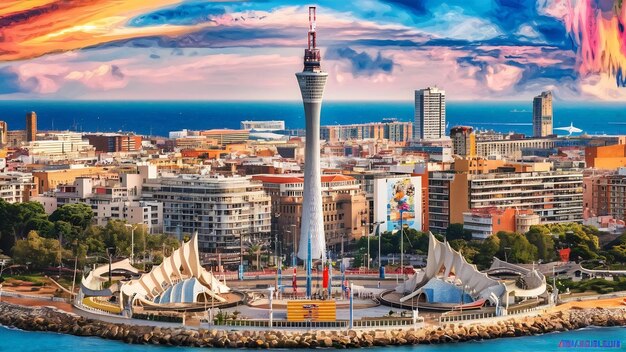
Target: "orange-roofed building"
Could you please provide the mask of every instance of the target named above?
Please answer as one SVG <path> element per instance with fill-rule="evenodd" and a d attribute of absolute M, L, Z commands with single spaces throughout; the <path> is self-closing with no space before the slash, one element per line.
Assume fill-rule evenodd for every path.
<path fill-rule="evenodd" d="M 473 239 L 485 239 L 501 231 L 510 232 L 527 232 L 530 226 L 540 224 L 540 217 L 534 214 L 532 210 L 527 209 L 523 210 L 518 210 L 514 208 L 500 208 L 492 207 L 490 208 L 484 208 L 472 209 L 468 212 L 463 213 L 464 223 L 464 229 L 471 231 Z"/>
<path fill-rule="evenodd" d="M 616 169 L 622 167 L 626 167 L 626 144 L 616 144 L 618 145 L 603 146 L 589 147 L 585 148 L 585 160 L 587 168 L 604 169 Z"/>
<path fill-rule="evenodd" d="M 359 238 L 369 231 L 367 224 L 369 212 L 365 195 L 361 189 L 358 181 L 354 177 L 338 174 L 321 176 L 322 190 L 323 219 L 327 245 L 340 253 L 343 245 L 347 245 L 349 241 Z M 271 196 L 272 208 L 272 231 L 278 235 L 279 245 L 288 256 L 296 250 L 299 242 L 302 211 L 302 205 L 304 178 L 302 174 L 279 174 L 277 175 L 253 175 L 252 179 L 261 182 L 267 194 Z"/>

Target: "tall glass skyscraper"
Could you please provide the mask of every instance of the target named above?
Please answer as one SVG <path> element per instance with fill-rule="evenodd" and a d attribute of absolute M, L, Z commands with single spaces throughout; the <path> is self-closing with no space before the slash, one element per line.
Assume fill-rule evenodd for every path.
<path fill-rule="evenodd" d="M 309 16 L 308 48 L 304 52 L 304 67 L 302 72 L 296 73 L 297 80 L 301 91 L 304 106 L 306 125 L 304 186 L 301 227 L 298 256 L 301 260 L 325 258 L 325 234 L 324 230 L 321 185 L 320 156 L 320 115 L 324 89 L 328 74 L 321 70 L 321 53 L 316 47 L 316 33 L 315 24 L 316 16 L 315 7 L 309 7 Z"/>

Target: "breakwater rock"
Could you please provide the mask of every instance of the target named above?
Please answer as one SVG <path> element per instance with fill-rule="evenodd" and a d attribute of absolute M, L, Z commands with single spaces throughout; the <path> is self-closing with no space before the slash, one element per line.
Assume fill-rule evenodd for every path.
<path fill-rule="evenodd" d="M 567 311 L 551 313 L 540 316 L 513 318 L 479 325 L 447 324 L 443 326 L 430 326 L 416 330 L 341 331 L 319 331 L 303 332 L 281 331 L 232 331 L 143 326 L 110 323 L 69 314 L 47 307 L 27 307 L 0 302 L 0 324 L 30 331 L 46 331 L 83 336 L 94 336 L 136 344 L 147 344 L 200 347 L 243 348 L 313 348 L 320 347 L 349 348 L 444 343 L 491 339 L 504 337 L 525 336 L 551 332 L 572 330 L 590 326 L 626 326 L 626 309 L 574 309 Z"/>

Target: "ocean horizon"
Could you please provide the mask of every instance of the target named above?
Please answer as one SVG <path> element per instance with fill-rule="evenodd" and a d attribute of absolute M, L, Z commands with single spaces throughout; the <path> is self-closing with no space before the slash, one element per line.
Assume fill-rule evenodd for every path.
<path fill-rule="evenodd" d="M 26 112 L 34 111 L 38 114 L 38 130 L 67 130 L 81 132 L 105 132 L 130 131 L 145 135 L 167 136 L 168 132 L 185 129 L 239 128 L 241 120 L 284 120 L 288 129 L 304 129 L 304 115 L 301 101 L 153 101 L 133 100 L 129 101 L 77 100 L 73 101 L 55 100 L 0 100 L 0 120 L 8 122 L 9 130 L 24 129 Z M 456 125 L 467 125 L 480 129 L 491 129 L 501 132 L 516 132 L 532 135 L 532 103 L 527 101 L 448 101 L 446 114 L 449 127 Z M 626 134 L 626 103 L 587 103 L 554 101 L 554 127 L 565 127 L 571 124 L 589 134 Z M 378 122 L 385 118 L 396 118 L 401 121 L 413 121 L 414 109 L 412 101 L 365 102 L 361 101 L 325 101 L 322 108 L 321 125 L 328 125 Z M 558 133 L 565 135 L 564 130 Z"/>

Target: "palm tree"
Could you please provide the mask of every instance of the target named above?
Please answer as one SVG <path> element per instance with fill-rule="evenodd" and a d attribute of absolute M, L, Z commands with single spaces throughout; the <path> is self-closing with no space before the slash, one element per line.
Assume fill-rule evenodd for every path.
<path fill-rule="evenodd" d="M 263 247 L 259 244 L 250 244 L 248 248 L 248 253 L 251 255 L 255 255 L 256 253 L 256 265 L 258 271 L 260 267 L 260 255 L 262 248 Z"/>

